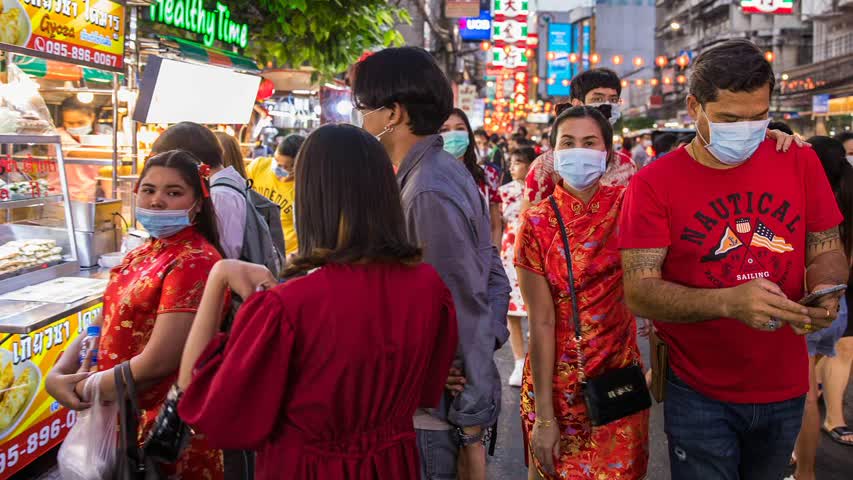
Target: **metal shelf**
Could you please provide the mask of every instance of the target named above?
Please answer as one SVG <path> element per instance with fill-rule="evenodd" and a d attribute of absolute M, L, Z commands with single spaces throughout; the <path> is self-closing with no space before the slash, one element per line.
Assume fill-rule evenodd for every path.
<path fill-rule="evenodd" d="M 50 195 L 50 196 L 21 200 L 0 201 L 0 209 L 7 209 L 18 208 L 42 205 L 50 203 L 56 203 L 64 201 L 64 195 Z"/>
<path fill-rule="evenodd" d="M 0 134 L 0 144 L 25 144 L 44 145 L 61 144 L 61 138 L 57 135 L 29 135 L 7 134 Z"/>

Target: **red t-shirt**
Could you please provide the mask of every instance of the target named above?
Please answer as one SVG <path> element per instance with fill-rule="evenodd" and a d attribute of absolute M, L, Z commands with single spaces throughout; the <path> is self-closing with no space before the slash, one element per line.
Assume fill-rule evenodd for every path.
<path fill-rule="evenodd" d="M 842 218 L 820 162 L 812 149 L 793 147 L 786 153 L 775 152 L 775 142 L 765 141 L 746 164 L 723 171 L 706 167 L 693 160 L 683 147 L 639 171 L 629 186 L 622 212 L 620 248 L 669 248 L 662 270 L 664 280 L 695 288 L 727 288 L 762 277 L 778 284 L 790 299 L 798 300 L 804 295 L 806 234 L 828 230 L 839 224 Z M 772 333 L 753 329 L 737 320 L 723 318 L 699 323 L 654 322 L 661 337 L 670 347 L 670 363 L 673 370 L 683 381 L 704 395 L 722 401 L 738 403 L 767 403 L 787 400 L 805 394 L 808 389 L 808 365 L 805 339 L 786 326 Z"/>

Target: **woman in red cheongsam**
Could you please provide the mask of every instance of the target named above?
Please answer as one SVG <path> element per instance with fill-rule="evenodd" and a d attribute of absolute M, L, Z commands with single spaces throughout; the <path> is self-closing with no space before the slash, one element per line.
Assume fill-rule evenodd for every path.
<path fill-rule="evenodd" d="M 48 376 L 47 389 L 63 406 L 76 409 L 87 408 L 89 399 L 84 397 L 86 382 L 95 382 L 104 401 L 114 400 L 116 393 L 113 368 L 128 360 L 139 392 L 142 415 L 139 436 L 142 442 L 151 427 L 170 387 L 175 381 L 182 351 L 212 267 L 222 258 L 218 245 L 214 212 L 209 196 L 205 169 L 193 155 L 182 151 L 170 151 L 155 156 L 148 160 L 140 178 L 137 200 L 137 218 L 152 236 L 150 241 L 129 253 L 120 265 L 112 270 L 104 298 L 104 312 L 97 373 L 91 376 L 68 374 L 77 370 L 80 342 L 76 341 L 65 353 L 60 362 Z M 208 448 L 204 436 L 195 436 L 189 448 L 175 465 L 164 465 L 163 470 L 170 478 L 215 480 L 223 478 L 222 452 Z"/>
<path fill-rule="evenodd" d="M 567 269 L 559 226 L 549 201 L 544 201 L 523 214 L 515 255 L 515 263 L 531 326 L 530 351 L 524 374 L 521 395 L 521 415 L 530 461 L 529 478 L 580 480 L 616 479 L 637 480 L 645 478 L 648 461 L 648 410 L 593 428 L 588 417 L 580 382 Z M 600 180 L 606 169 L 607 159 L 612 157 L 612 131 L 609 123 L 596 109 L 576 107 L 561 113 L 555 122 L 553 137 L 555 168 L 561 179 L 553 194 L 567 228 L 575 278 L 582 336 L 581 347 L 586 361 L 585 376 L 591 377 L 641 361 L 636 339 L 636 324 L 623 299 L 622 273 L 616 232 L 625 187 L 601 185 Z"/>

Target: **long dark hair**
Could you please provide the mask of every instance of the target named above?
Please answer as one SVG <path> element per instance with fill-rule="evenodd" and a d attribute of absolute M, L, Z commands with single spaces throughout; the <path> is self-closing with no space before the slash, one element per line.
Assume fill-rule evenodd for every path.
<path fill-rule="evenodd" d="M 458 108 L 454 108 L 450 116 L 458 116 L 464 122 L 469 138 L 469 143 L 462 159 L 466 168 L 471 174 L 478 185 L 485 184 L 486 180 L 485 174 L 483 170 L 479 165 L 477 159 L 475 137 L 470 122 L 464 111 Z"/>
<path fill-rule="evenodd" d="M 808 140 L 821 162 L 832 189 L 835 194 L 839 208 L 843 216 L 843 220 L 839 228 L 840 235 L 848 261 L 853 257 L 853 167 L 846 159 L 846 153 L 843 143 L 833 138 L 822 136 L 815 136 Z"/>
<path fill-rule="evenodd" d="M 613 156 L 613 130 L 609 121 L 597 108 L 585 106 L 576 106 L 574 107 L 561 110 L 554 122 L 550 134 L 550 140 L 552 149 L 557 150 L 558 131 L 561 124 L 568 119 L 590 118 L 596 122 L 599 126 L 608 155 L 608 164 Z"/>
<path fill-rule="evenodd" d="M 165 130 L 153 144 L 151 153 L 156 154 L 172 150 L 182 150 L 190 152 L 196 159 L 212 168 L 223 167 L 223 151 L 219 141 L 211 130 L 199 124 L 191 122 L 181 122 Z"/>
<path fill-rule="evenodd" d="M 295 220 L 299 246 L 298 256 L 284 274 L 290 276 L 328 264 L 346 264 L 360 262 L 395 262 L 407 264 L 420 262 L 422 250 L 407 241 L 399 189 L 390 159 L 381 144 L 372 136 L 360 128 L 341 124 L 332 124 L 321 127 L 309 135 L 296 157 L 295 178 Z"/>
<path fill-rule="evenodd" d="M 192 188 L 196 199 L 200 199 L 202 207 L 196 218 L 195 227 L 216 250 L 224 257 L 224 254 L 220 246 L 217 227 L 216 216 L 213 204 L 209 195 L 205 197 L 205 192 L 209 192 L 208 180 L 203 178 L 199 169 L 201 162 L 192 153 L 181 150 L 172 150 L 155 155 L 148 159 L 139 178 L 140 184 L 152 167 L 163 167 L 176 170 L 187 185 Z"/>

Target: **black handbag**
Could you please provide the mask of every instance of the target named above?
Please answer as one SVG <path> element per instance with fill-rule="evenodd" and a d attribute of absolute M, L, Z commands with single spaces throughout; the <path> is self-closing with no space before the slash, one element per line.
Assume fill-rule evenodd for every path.
<path fill-rule="evenodd" d="M 634 414 L 651 407 L 651 399 L 643 371 L 639 365 L 635 364 L 606 372 L 593 378 L 586 377 L 585 368 L 585 361 L 581 347 L 582 335 L 575 283 L 568 237 L 564 221 L 553 195 L 549 200 L 559 225 L 563 246 L 568 268 L 569 291 L 571 299 L 577 358 L 582 389 L 590 420 L 593 426 L 601 426 Z"/>
<path fill-rule="evenodd" d="M 120 420 L 119 449 L 117 453 L 117 463 L 115 475 L 115 480 L 158 480 L 163 478 L 152 458 L 146 456 L 143 450 L 138 446 L 138 424 L 140 413 L 137 402 L 135 382 L 128 362 L 124 362 L 114 369 Z"/>

